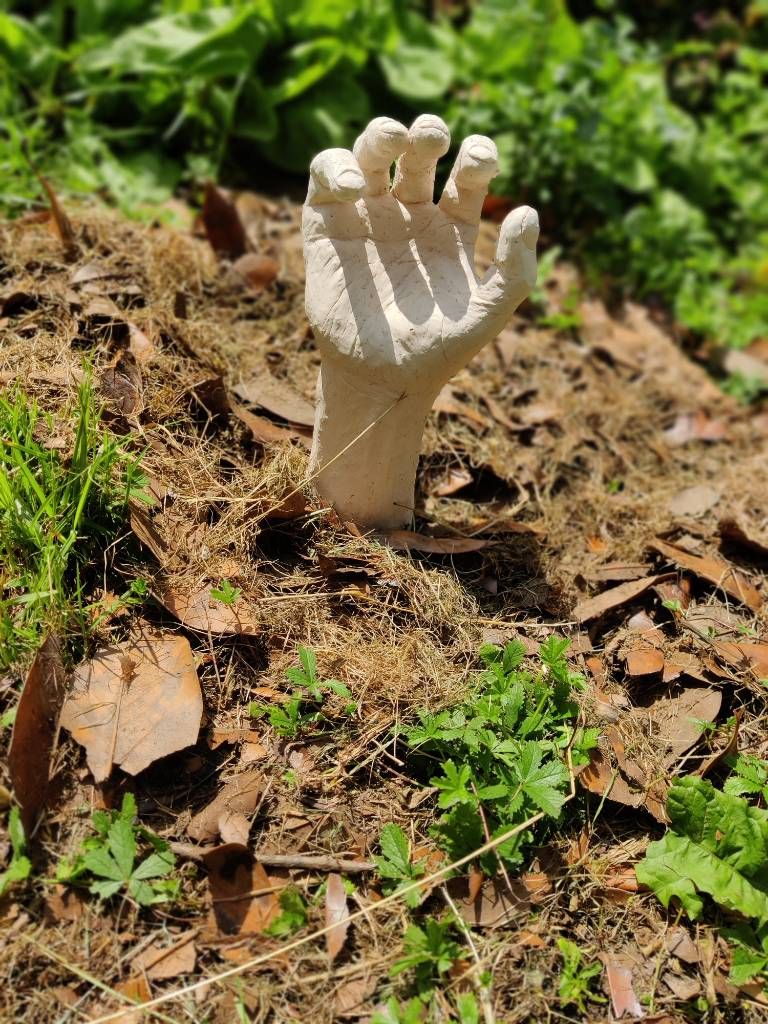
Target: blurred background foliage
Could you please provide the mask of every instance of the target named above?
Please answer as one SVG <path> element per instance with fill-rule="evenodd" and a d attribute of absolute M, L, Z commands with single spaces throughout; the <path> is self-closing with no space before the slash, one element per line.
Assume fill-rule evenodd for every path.
<path fill-rule="evenodd" d="M 768 331 L 768 0 L 737 3 L 595 0 L 435 0 L 432 4 L 394 0 L 67 0 L 19 3 L 0 2 L 0 201 L 6 214 L 20 212 L 40 199 L 40 189 L 24 150 L 64 194 L 100 195 L 135 216 L 158 207 L 179 188 L 193 188 L 206 178 L 255 189 L 287 187 L 304 179 L 310 157 L 327 146 L 349 146 L 369 117 L 384 113 L 406 120 L 423 111 L 441 113 L 457 142 L 470 131 L 491 135 L 499 145 L 502 171 L 492 190 L 514 204 L 528 201 L 540 210 L 546 236 L 579 262 L 601 287 L 663 302 L 680 324 L 724 344 L 741 347 Z"/>

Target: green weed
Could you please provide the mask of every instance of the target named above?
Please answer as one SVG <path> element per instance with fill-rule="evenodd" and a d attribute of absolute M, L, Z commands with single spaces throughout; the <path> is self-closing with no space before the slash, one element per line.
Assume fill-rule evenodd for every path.
<path fill-rule="evenodd" d="M 380 876 L 383 880 L 385 894 L 397 891 L 411 884 L 425 874 L 424 865 L 412 862 L 410 842 L 401 828 L 393 823 L 388 823 L 381 829 L 380 840 L 381 855 L 373 857 Z M 412 908 L 418 907 L 424 895 L 415 889 L 405 896 L 406 904 Z"/>
<path fill-rule="evenodd" d="M 0 875 L 0 898 L 4 896 L 15 883 L 26 880 L 32 872 L 32 865 L 27 853 L 26 839 L 18 808 L 12 807 L 9 812 L 8 825 L 8 830 L 11 843 L 11 856 L 7 867 Z"/>
<path fill-rule="evenodd" d="M 583 953 L 575 943 L 565 938 L 558 938 L 557 943 L 563 960 L 558 991 L 559 1000 L 563 1007 L 576 1006 L 582 1014 L 587 1013 L 586 1001 L 605 1003 L 606 998 L 593 991 L 593 981 L 602 971 L 602 963 L 583 964 Z"/>
<path fill-rule="evenodd" d="M 96 835 L 86 839 L 76 857 L 59 865 L 56 877 L 57 881 L 69 884 L 87 884 L 90 893 L 105 901 L 121 892 L 135 900 L 141 907 L 177 899 L 180 888 L 179 880 L 171 877 L 175 866 L 175 858 L 167 842 L 135 822 L 137 808 L 133 794 L 125 794 L 120 811 L 95 811 L 92 816 L 92 822 Z"/>
<path fill-rule="evenodd" d="M 36 646 L 44 629 L 87 634 L 92 627 L 86 605 L 85 586 L 90 568 L 103 559 L 103 551 L 122 528 L 129 498 L 141 496 L 145 481 L 137 459 L 128 452 L 125 441 L 102 429 L 89 374 L 80 385 L 74 410 L 75 433 L 72 451 L 65 456 L 44 444 L 52 428 L 51 419 L 20 388 L 0 398 L 0 667 L 8 667 Z M 137 596 L 135 588 L 125 599 Z"/>
<path fill-rule="evenodd" d="M 532 672 L 523 669 L 524 648 L 516 641 L 502 649 L 488 644 L 479 651 L 486 667 L 479 676 L 468 699 L 457 708 L 434 713 L 421 711 L 418 724 L 402 728 L 399 735 L 412 750 L 411 758 L 417 770 L 439 769 L 428 780 L 439 791 L 438 805 L 444 812 L 434 831 L 440 845 L 453 861 L 467 855 L 485 843 L 484 821 L 491 837 L 499 836 L 538 813 L 557 819 L 567 792 L 569 777 L 564 751 L 570 746 L 573 763 L 586 763 L 588 750 L 597 743 L 596 730 L 575 734 L 574 723 L 577 713 L 572 690 L 583 687 L 583 677 L 570 671 L 565 656 L 569 641 L 552 636 L 540 647 L 538 671 Z M 492 875 L 499 857 L 513 869 L 522 866 L 524 848 L 535 836 L 529 827 L 522 830 L 482 860 L 484 868 Z"/>
<path fill-rule="evenodd" d="M 323 680 L 318 677 L 316 655 L 309 649 L 299 645 L 298 650 L 300 665 L 287 669 L 285 676 L 295 687 L 286 703 L 275 705 L 268 705 L 262 702 L 250 702 L 249 711 L 252 718 L 266 718 L 277 733 L 291 739 L 310 726 L 329 721 L 323 705 L 327 696 L 334 695 L 345 699 L 344 714 L 349 715 L 355 712 L 356 706 L 347 687 L 338 680 Z"/>

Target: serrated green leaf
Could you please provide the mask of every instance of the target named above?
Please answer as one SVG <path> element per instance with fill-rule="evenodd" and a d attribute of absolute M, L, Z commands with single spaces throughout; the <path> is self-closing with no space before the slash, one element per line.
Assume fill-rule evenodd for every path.
<path fill-rule="evenodd" d="M 314 684 L 317 680 L 317 661 L 315 653 L 309 648 L 302 646 L 298 646 L 298 653 L 299 659 L 309 684 Z"/>
<path fill-rule="evenodd" d="M 121 815 L 110 826 L 107 836 L 107 846 L 120 872 L 121 877 L 126 880 L 131 877 L 136 854 L 136 841 L 132 820 Z"/>
<path fill-rule="evenodd" d="M 105 900 L 116 894 L 122 888 L 123 884 L 122 880 L 118 881 L 97 880 L 91 883 L 89 887 L 89 892 Z"/>
<path fill-rule="evenodd" d="M 383 826 L 380 836 L 380 844 L 382 856 L 386 861 L 388 866 L 397 873 L 395 877 L 403 877 L 409 874 L 410 866 L 410 842 L 401 827 L 393 823 L 389 823 Z"/>
<path fill-rule="evenodd" d="M 728 978 L 734 985 L 744 985 L 751 981 L 757 976 L 765 972 L 768 968 L 768 954 L 745 946 L 738 946 L 733 950 L 731 967 Z"/>
<path fill-rule="evenodd" d="M 126 876 L 105 846 L 86 851 L 82 859 L 83 869 L 100 878 L 116 881 L 120 883 L 127 882 L 130 877 L 130 870 Z"/>
<path fill-rule="evenodd" d="M 133 872 L 131 876 L 133 880 L 144 880 L 163 877 L 173 870 L 175 863 L 175 858 L 173 854 L 170 850 L 152 853 L 139 864 Z"/>

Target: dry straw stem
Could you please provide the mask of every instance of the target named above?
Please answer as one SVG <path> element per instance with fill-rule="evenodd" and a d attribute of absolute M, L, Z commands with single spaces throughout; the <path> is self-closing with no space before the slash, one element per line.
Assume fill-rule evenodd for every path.
<path fill-rule="evenodd" d="M 530 827 L 545 817 L 545 812 L 539 812 L 501 835 L 491 840 L 467 855 L 439 869 L 430 875 L 394 892 L 375 903 L 351 914 L 348 919 L 350 923 L 400 901 L 409 893 L 442 881 L 450 872 L 495 849 L 519 833 Z M 174 991 L 159 996 L 138 1006 L 139 1013 L 150 1012 L 161 1019 L 168 1020 L 155 1012 L 155 1008 L 176 999 L 225 981 L 323 937 L 336 926 L 331 924 L 274 950 L 208 978 L 203 979 Z M 119 1020 L 125 1010 L 118 1010 L 91 1020 L 91 1024 L 104 1024 Z M 575 795 L 575 778 L 569 748 L 567 753 L 570 778 L 570 790 L 563 803 L 569 802 Z"/>

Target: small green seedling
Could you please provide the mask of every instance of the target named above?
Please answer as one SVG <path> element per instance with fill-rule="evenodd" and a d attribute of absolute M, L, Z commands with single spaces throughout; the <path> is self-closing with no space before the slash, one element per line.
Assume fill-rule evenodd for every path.
<path fill-rule="evenodd" d="M 424 929 L 413 923 L 406 930 L 403 941 L 405 955 L 391 967 L 390 976 L 395 977 L 409 970 L 414 971 L 414 979 L 419 996 L 423 998 L 431 993 L 439 979 L 449 971 L 462 955 L 462 947 L 453 937 L 454 922 L 450 917 L 442 920 L 427 918 L 424 922 Z"/>
<path fill-rule="evenodd" d="M 8 828 L 11 844 L 11 859 L 7 869 L 0 874 L 0 897 L 4 896 L 14 884 L 25 880 L 31 875 L 32 865 L 27 855 L 27 848 L 26 839 L 18 807 L 12 807 L 9 813 Z"/>
<path fill-rule="evenodd" d="M 412 862 L 410 842 L 401 827 L 393 823 L 388 823 L 382 827 L 380 838 L 381 855 L 373 858 L 384 884 L 383 888 L 386 894 L 400 890 L 413 883 L 425 873 L 425 866 Z M 405 903 L 412 908 L 418 907 L 425 895 L 416 888 L 405 896 Z"/>
<path fill-rule="evenodd" d="M 91 818 L 96 835 L 85 840 L 80 851 L 73 860 L 64 862 L 57 872 L 57 881 L 73 884 L 88 883 L 88 892 L 105 900 L 121 892 L 132 898 L 142 907 L 175 899 L 179 895 L 180 882 L 170 877 L 175 865 L 175 858 L 166 842 L 134 821 L 137 809 L 134 796 L 129 793 L 124 795 L 120 811 L 96 811 Z M 140 848 L 151 849 L 147 856 L 140 857 Z"/>
<path fill-rule="evenodd" d="M 280 892 L 279 901 L 281 913 L 264 931 L 267 935 L 278 938 L 291 936 L 305 926 L 307 921 L 307 905 L 300 891 L 294 886 L 288 886 Z"/>
<path fill-rule="evenodd" d="M 558 938 L 557 944 L 563 959 L 558 995 L 562 1007 L 576 1006 L 582 1014 L 586 1013 L 586 1001 L 604 1003 L 607 999 L 592 990 L 593 979 L 600 975 L 602 968 L 601 963 L 582 964 L 583 956 L 582 952 L 574 942 L 564 938 Z"/>
<path fill-rule="evenodd" d="M 220 582 L 219 587 L 211 590 L 210 595 L 213 599 L 219 601 L 225 605 L 230 606 L 234 604 L 240 596 L 242 592 L 241 588 L 234 587 L 228 579 L 224 579 Z"/>
<path fill-rule="evenodd" d="M 311 649 L 299 645 L 298 652 L 300 664 L 286 670 L 286 677 L 295 687 L 289 699 L 281 705 L 268 705 L 262 702 L 250 702 L 249 711 L 252 718 L 267 717 L 270 724 L 278 734 L 292 739 L 309 726 L 328 720 L 321 707 L 327 695 L 333 694 L 347 701 L 343 712 L 350 716 L 357 708 L 346 685 L 337 680 L 322 680 L 318 677 L 316 656 Z"/>
<path fill-rule="evenodd" d="M 725 783 L 723 788 L 725 793 L 740 796 L 751 795 L 761 798 L 764 803 L 768 805 L 768 762 L 752 755 L 746 754 L 728 757 L 724 760 L 734 773 Z"/>

